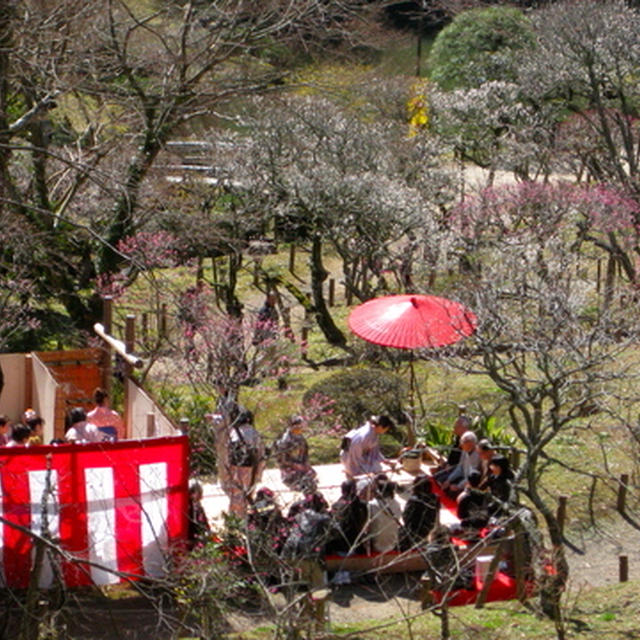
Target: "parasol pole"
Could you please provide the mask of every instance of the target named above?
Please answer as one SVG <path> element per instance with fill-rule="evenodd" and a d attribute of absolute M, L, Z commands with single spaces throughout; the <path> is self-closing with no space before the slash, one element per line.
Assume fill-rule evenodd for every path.
<path fill-rule="evenodd" d="M 409 364 L 410 382 L 410 403 L 412 415 L 412 420 L 408 429 L 408 446 L 413 447 L 416 441 L 415 422 L 415 406 L 414 402 L 416 397 L 417 397 L 421 413 L 424 417 L 425 411 L 422 396 L 418 388 L 414 365 L 414 352 L 412 349 L 410 352 Z"/>

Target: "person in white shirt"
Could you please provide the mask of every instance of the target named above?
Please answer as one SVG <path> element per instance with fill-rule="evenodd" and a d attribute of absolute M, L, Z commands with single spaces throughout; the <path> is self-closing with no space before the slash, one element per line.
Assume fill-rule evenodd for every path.
<path fill-rule="evenodd" d="M 6 445 L 6 447 L 23 447 L 27 446 L 27 441 L 31 434 L 31 431 L 29 427 L 21 423 L 13 425 L 10 441 Z"/>
<path fill-rule="evenodd" d="M 369 420 L 359 427 L 350 431 L 343 440 L 340 456 L 347 477 L 352 477 L 380 472 L 382 468 L 382 463 L 392 466 L 385 458 L 380 449 L 379 436 L 386 432 L 394 426 L 393 422 L 388 416 L 372 416 Z"/>
<path fill-rule="evenodd" d="M 65 440 L 68 442 L 83 443 L 100 442 L 105 439 L 105 434 L 101 432 L 95 424 L 88 422 L 85 410 L 81 407 L 74 407 L 69 414 L 69 427 L 65 434 Z"/>
<path fill-rule="evenodd" d="M 441 488 L 451 494 L 458 495 L 465 487 L 469 474 L 473 469 L 478 470 L 480 466 L 480 457 L 477 445 L 477 436 L 471 431 L 467 431 L 461 436 L 460 445 L 462 452 L 460 460 L 447 477 L 441 484 Z"/>
<path fill-rule="evenodd" d="M 367 503 L 368 509 L 368 531 L 372 545 L 372 550 L 376 552 L 384 552 L 398 549 L 399 529 L 402 517 L 402 509 L 395 498 L 396 484 L 388 480 L 384 480 L 377 486 L 377 495 Z"/>

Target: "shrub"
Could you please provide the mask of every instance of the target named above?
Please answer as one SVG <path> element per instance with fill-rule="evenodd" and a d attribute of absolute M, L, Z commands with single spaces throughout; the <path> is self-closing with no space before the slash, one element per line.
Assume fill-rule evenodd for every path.
<path fill-rule="evenodd" d="M 495 80 L 506 81 L 515 80 L 515 64 L 517 57 L 516 53 L 534 47 L 534 32 L 529 20 L 521 11 L 515 8 L 503 6 L 475 9 L 459 14 L 451 23 L 439 33 L 434 42 L 429 59 L 431 70 L 430 79 L 443 89 L 448 90 L 459 88 L 475 88 L 486 82 Z"/>
<path fill-rule="evenodd" d="M 243 539 L 233 527 L 223 530 L 222 537 L 214 536 L 209 542 L 180 557 L 173 568 L 168 585 L 176 603 L 178 615 L 178 626 L 183 632 L 209 638 L 220 637 L 228 630 L 228 618 L 231 612 L 238 609 L 254 608 L 259 602 L 259 590 L 246 563 L 246 552 Z"/>
<path fill-rule="evenodd" d="M 183 417 L 187 419 L 189 424 L 190 458 L 191 473 L 198 476 L 215 474 L 217 470 L 215 442 L 214 432 L 206 415 L 213 411 L 212 398 L 199 395 L 188 395 L 166 388 L 159 390 L 158 396 L 161 405 L 171 419 L 177 424 Z"/>
<path fill-rule="evenodd" d="M 307 405 L 317 400 L 318 397 L 324 397 L 332 401 L 332 407 L 334 414 L 344 428 L 348 430 L 357 426 L 371 414 L 386 414 L 401 423 L 405 421 L 403 402 L 407 392 L 407 386 L 403 379 L 394 373 L 381 369 L 361 368 L 337 373 L 312 386 L 303 397 L 303 403 Z"/>

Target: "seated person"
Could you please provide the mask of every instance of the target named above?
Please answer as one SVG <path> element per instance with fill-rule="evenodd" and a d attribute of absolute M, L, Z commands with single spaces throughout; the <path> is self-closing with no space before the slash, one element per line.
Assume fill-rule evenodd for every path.
<path fill-rule="evenodd" d="M 68 442 L 85 443 L 98 442 L 105 440 L 105 435 L 93 424 L 88 422 L 85 410 L 81 407 L 75 407 L 69 412 L 68 419 L 69 427 L 65 434 L 65 440 Z"/>
<path fill-rule="evenodd" d="M 270 489 L 266 487 L 262 487 L 256 491 L 255 498 L 250 507 L 248 517 L 248 525 L 256 527 L 273 535 L 279 535 L 285 523 L 285 519 L 280 508 L 276 502 L 274 492 Z"/>
<path fill-rule="evenodd" d="M 488 489 L 488 482 L 490 474 L 489 465 L 491 460 L 497 454 L 491 443 L 488 439 L 484 438 L 479 441 L 477 445 L 480 461 L 479 471 L 481 472 L 481 480 L 479 488 L 484 489 Z"/>
<path fill-rule="evenodd" d="M 513 498 L 513 488 L 512 483 L 514 476 L 508 458 L 501 456 L 496 456 L 490 461 L 489 466 L 490 473 L 487 483 L 491 497 L 489 509 L 492 516 L 498 517 L 504 514 L 504 510 Z"/>
<path fill-rule="evenodd" d="M 5 415 L 0 415 L 0 446 L 4 446 L 8 444 L 11 438 L 11 420 Z"/>
<path fill-rule="evenodd" d="M 283 435 L 276 441 L 274 448 L 283 483 L 289 488 L 306 493 L 312 493 L 316 491 L 317 487 L 316 473 L 309 463 L 308 443 L 302 434 L 303 422 L 302 416 L 295 416 L 289 421 L 289 426 Z"/>
<path fill-rule="evenodd" d="M 207 517 L 201 502 L 203 495 L 203 490 L 201 485 L 196 481 L 192 481 L 189 485 L 189 500 L 188 523 L 188 548 L 191 550 L 205 544 L 210 537 L 211 531 Z"/>
<path fill-rule="evenodd" d="M 364 530 L 367 522 L 368 513 L 367 504 L 358 497 L 356 489 L 356 483 L 352 478 L 343 482 L 341 486 L 341 496 L 331 507 L 330 512 L 333 520 L 331 539 L 327 547 L 327 553 L 334 554 L 340 554 L 363 553 Z"/>
<path fill-rule="evenodd" d="M 460 445 L 460 440 L 463 434 L 471 430 L 472 424 L 472 419 L 466 414 L 466 405 L 459 405 L 458 410 L 458 415 L 453 426 L 453 435 L 452 444 L 449 450 L 446 460 L 439 465 L 439 468 L 434 475 L 436 480 L 441 483 L 459 462 L 462 452 Z"/>
<path fill-rule="evenodd" d="M 450 540 L 449 529 L 445 526 L 438 526 L 433 529 L 429 537 L 429 542 L 426 547 L 424 555 L 428 568 L 426 572 L 432 589 L 442 592 L 459 589 L 472 589 L 474 585 L 474 573 L 472 567 L 461 567 L 456 551 Z"/>
<path fill-rule="evenodd" d="M 90 423 L 94 424 L 104 433 L 113 440 L 123 439 L 125 435 L 124 423 L 120 415 L 114 410 L 110 408 L 108 394 L 104 389 L 96 388 L 93 395 L 95 406 L 92 410 L 87 413 L 87 419 Z"/>
<path fill-rule="evenodd" d="M 292 506 L 289 511 L 288 516 L 290 528 L 282 549 L 282 557 L 286 559 L 316 559 L 323 555 L 330 533 L 330 526 L 331 518 L 328 512 L 328 504 L 320 494 L 312 494 L 305 497 L 303 501 Z"/>
<path fill-rule="evenodd" d="M 328 512 L 329 506 L 325 498 L 321 493 L 316 491 L 316 492 L 305 494 L 303 498 L 290 505 L 287 515 L 287 520 L 292 523 L 297 514 L 302 511 L 309 508 L 319 513 L 322 512 Z"/>
<path fill-rule="evenodd" d="M 381 482 L 377 489 L 377 495 L 368 502 L 368 532 L 371 542 L 372 550 L 376 552 L 384 552 L 398 549 L 399 530 L 402 514 L 401 507 L 395 498 L 396 484 L 388 480 Z"/>
<path fill-rule="evenodd" d="M 26 408 L 21 417 L 21 423 L 28 426 L 29 421 L 37 417 L 38 417 L 38 413 L 32 408 Z"/>
<path fill-rule="evenodd" d="M 27 426 L 21 423 L 13 425 L 10 439 L 6 446 L 7 447 L 22 447 L 27 446 L 28 439 L 31 435 L 31 429 Z"/>
<path fill-rule="evenodd" d="M 27 442 L 27 446 L 42 445 L 44 442 L 43 438 L 44 430 L 44 420 L 41 416 L 36 416 L 29 419 L 26 424 L 31 429 L 31 434 Z"/>
<path fill-rule="evenodd" d="M 311 591 L 324 587 L 325 582 L 325 575 L 322 565 L 322 560 L 331 529 L 331 518 L 326 508 L 327 503 L 317 495 L 309 495 L 302 506 L 298 507 L 290 523 L 290 529 L 283 545 L 280 557 L 284 562 L 282 568 L 284 584 L 291 585 L 296 584 L 304 586 Z"/>
<path fill-rule="evenodd" d="M 481 529 L 486 526 L 489 520 L 489 497 L 487 492 L 478 488 L 482 478 L 481 473 L 477 470 L 472 470 L 469 474 L 465 488 L 458 498 L 457 515 L 460 521 L 460 526 L 462 530 L 470 533 L 477 532 Z"/>
<path fill-rule="evenodd" d="M 459 462 L 441 483 L 441 488 L 449 493 L 449 495 L 456 496 L 463 490 L 471 470 L 479 468 L 480 464 L 479 453 L 477 449 L 477 438 L 474 432 L 468 431 L 461 436 L 460 445 L 462 452 Z"/>
<path fill-rule="evenodd" d="M 275 570 L 278 565 L 278 557 L 289 532 L 288 524 L 275 500 L 274 492 L 266 487 L 261 487 L 256 493 L 255 499 L 250 504 L 247 521 L 247 532 L 252 551 L 253 564 L 262 571 L 270 575 L 270 579 L 275 577 Z"/>
<path fill-rule="evenodd" d="M 419 475 L 414 479 L 410 496 L 406 503 L 402 513 L 403 525 L 400 531 L 399 547 L 401 551 L 408 550 L 424 542 L 437 521 L 440 508 L 440 500 L 433 492 L 430 478 L 425 475 Z"/>

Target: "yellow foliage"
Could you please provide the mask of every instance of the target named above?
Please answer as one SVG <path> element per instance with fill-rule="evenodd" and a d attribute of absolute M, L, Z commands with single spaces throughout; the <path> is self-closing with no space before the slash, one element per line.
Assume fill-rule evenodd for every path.
<path fill-rule="evenodd" d="M 420 130 L 426 129 L 429 123 L 427 95 L 427 81 L 423 78 L 413 83 L 410 89 L 410 97 L 407 103 L 407 108 L 409 128 L 409 137 L 413 137 L 418 134 Z"/>

